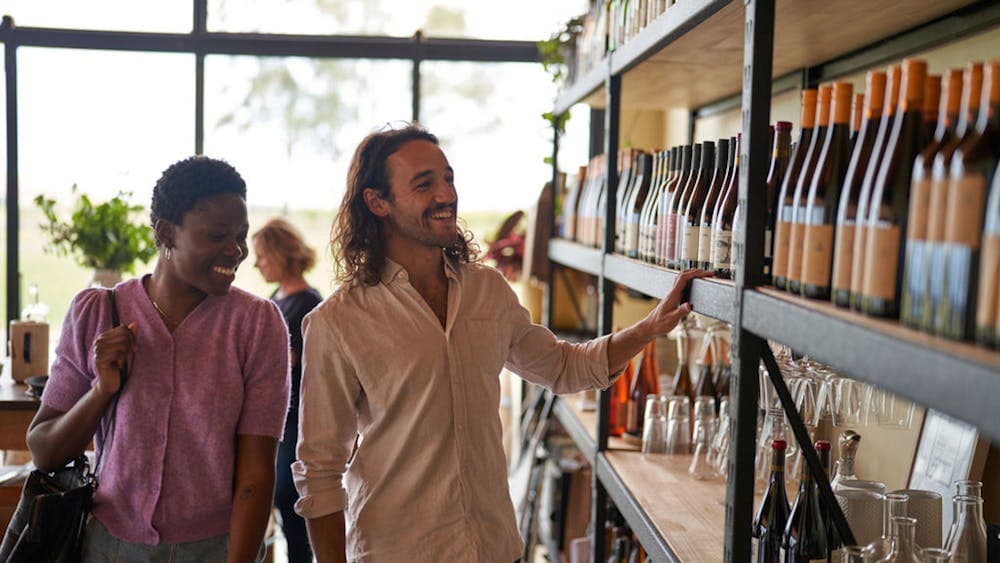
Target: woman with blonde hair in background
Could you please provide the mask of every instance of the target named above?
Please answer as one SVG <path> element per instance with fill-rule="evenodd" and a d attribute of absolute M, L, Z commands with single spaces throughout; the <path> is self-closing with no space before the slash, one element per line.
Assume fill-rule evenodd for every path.
<path fill-rule="evenodd" d="M 282 527 L 288 545 L 288 559 L 289 563 L 312 562 L 312 556 L 304 521 L 293 509 L 298 496 L 289 466 L 295 461 L 298 430 L 298 401 L 301 372 L 302 332 L 301 328 L 303 317 L 323 300 L 319 292 L 304 280 L 304 273 L 315 265 L 315 251 L 307 245 L 298 229 L 282 218 L 274 218 L 251 236 L 256 260 L 254 264 L 268 283 L 277 283 L 278 287 L 269 298 L 279 306 L 288 326 L 291 350 L 291 397 L 283 437 L 278 450 L 275 504 L 281 513 Z"/>

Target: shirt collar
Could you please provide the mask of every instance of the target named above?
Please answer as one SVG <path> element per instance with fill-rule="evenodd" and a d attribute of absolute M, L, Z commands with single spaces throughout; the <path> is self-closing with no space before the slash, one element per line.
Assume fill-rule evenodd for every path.
<path fill-rule="evenodd" d="M 383 283 L 387 285 L 391 285 L 397 281 L 409 281 L 409 276 L 405 269 L 401 265 L 386 257 L 380 278 Z M 445 254 L 442 248 L 442 256 L 444 260 L 445 275 L 450 280 L 459 281 L 459 273 L 458 266 L 454 258 L 450 258 Z"/>

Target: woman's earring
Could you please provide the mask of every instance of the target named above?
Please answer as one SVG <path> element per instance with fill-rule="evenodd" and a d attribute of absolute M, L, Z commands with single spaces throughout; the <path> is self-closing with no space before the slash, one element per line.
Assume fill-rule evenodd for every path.
<path fill-rule="evenodd" d="M 172 257 L 172 249 L 168 247 L 166 247 L 164 252 L 164 256 L 167 261 L 170 261 Z"/>

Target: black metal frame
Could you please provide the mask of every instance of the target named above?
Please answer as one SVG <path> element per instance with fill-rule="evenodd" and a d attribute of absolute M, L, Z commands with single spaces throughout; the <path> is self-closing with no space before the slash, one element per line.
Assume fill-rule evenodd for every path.
<path fill-rule="evenodd" d="M 32 27 L 17 27 L 12 17 L 5 15 L 0 29 L 0 41 L 5 45 L 7 140 L 7 245 L 6 286 L 7 322 L 18 319 L 21 308 L 19 262 L 19 204 L 17 118 L 17 48 L 22 46 L 125 51 L 182 53 L 195 55 L 195 154 L 202 154 L 204 146 L 204 63 L 206 55 L 228 55 L 409 60 L 413 64 L 411 85 L 412 121 L 420 121 L 420 70 L 422 61 L 517 62 L 539 62 L 536 42 L 521 41 L 427 38 L 419 31 L 411 38 L 367 36 L 336 36 L 208 32 L 207 27 L 207 0 L 192 0 L 193 24 L 191 33 L 167 33 L 61 29 Z"/>
<path fill-rule="evenodd" d="M 935 20 L 830 61 L 772 79 L 775 0 L 746 0 L 743 92 L 690 111 L 688 138 L 693 141 L 697 119 L 742 107 L 744 142 L 741 146 L 739 238 L 733 242 L 740 264 L 734 286 L 696 279 L 691 300 L 695 311 L 732 323 L 734 367 L 731 385 L 731 415 L 735 421 L 729 455 L 725 543 L 725 561 L 740 562 L 750 559 L 759 365 L 764 361 L 820 493 L 820 501 L 831 514 L 841 540 L 849 543 L 854 540 L 829 487 L 829 482 L 765 339 L 780 341 L 851 374 L 964 419 L 976 421 L 984 435 L 1000 439 L 1000 423 L 992 403 L 1000 357 L 983 350 L 973 360 L 949 348 L 931 346 L 827 315 L 821 311 L 755 289 L 763 283 L 763 255 L 768 153 L 767 138 L 771 96 L 858 71 L 1000 25 L 1000 4 L 983 0 Z M 610 304 L 617 284 L 657 297 L 664 297 L 677 273 L 610 253 L 613 243 L 621 75 L 626 71 L 708 17 L 729 2 L 708 0 L 687 8 L 693 23 L 655 21 L 632 41 L 637 42 L 609 55 L 598 68 L 591 69 L 557 98 L 554 111 L 558 115 L 605 85 L 606 116 L 604 138 L 609 177 L 603 248 L 599 251 L 566 241 L 552 241 L 549 258 L 562 266 L 599 275 L 602 304 L 599 326 L 602 334 L 610 333 Z M 676 557 L 604 454 L 608 438 L 608 392 L 600 396 L 596 442 L 577 421 L 571 432 L 595 466 L 592 557 L 596 562 L 605 554 L 604 536 L 600 532 L 609 496 L 614 501 L 654 560 L 676 561 Z M 975 393 L 946 393 L 956 388 L 955 377 Z M 571 409 L 556 410 L 560 418 L 573 418 Z"/>

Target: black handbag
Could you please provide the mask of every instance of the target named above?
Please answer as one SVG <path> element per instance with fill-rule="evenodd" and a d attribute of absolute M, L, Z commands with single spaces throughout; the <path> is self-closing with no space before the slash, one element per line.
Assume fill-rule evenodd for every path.
<path fill-rule="evenodd" d="M 7 563 L 75 563 L 81 561 L 84 532 L 92 507 L 97 484 L 96 472 L 100 462 L 100 453 L 93 472 L 86 457 L 82 453 L 70 464 L 51 473 L 47 473 L 36 469 L 31 472 L 25 482 L 19 502 L 0 545 L 0 561 Z M 108 429 L 102 453 L 108 447 L 113 429 L 118 396 L 116 395 L 107 418 Z M 112 312 L 112 328 L 120 325 L 113 288 L 110 293 Z M 127 369 L 123 367 L 120 372 L 121 386 L 125 384 Z"/>

